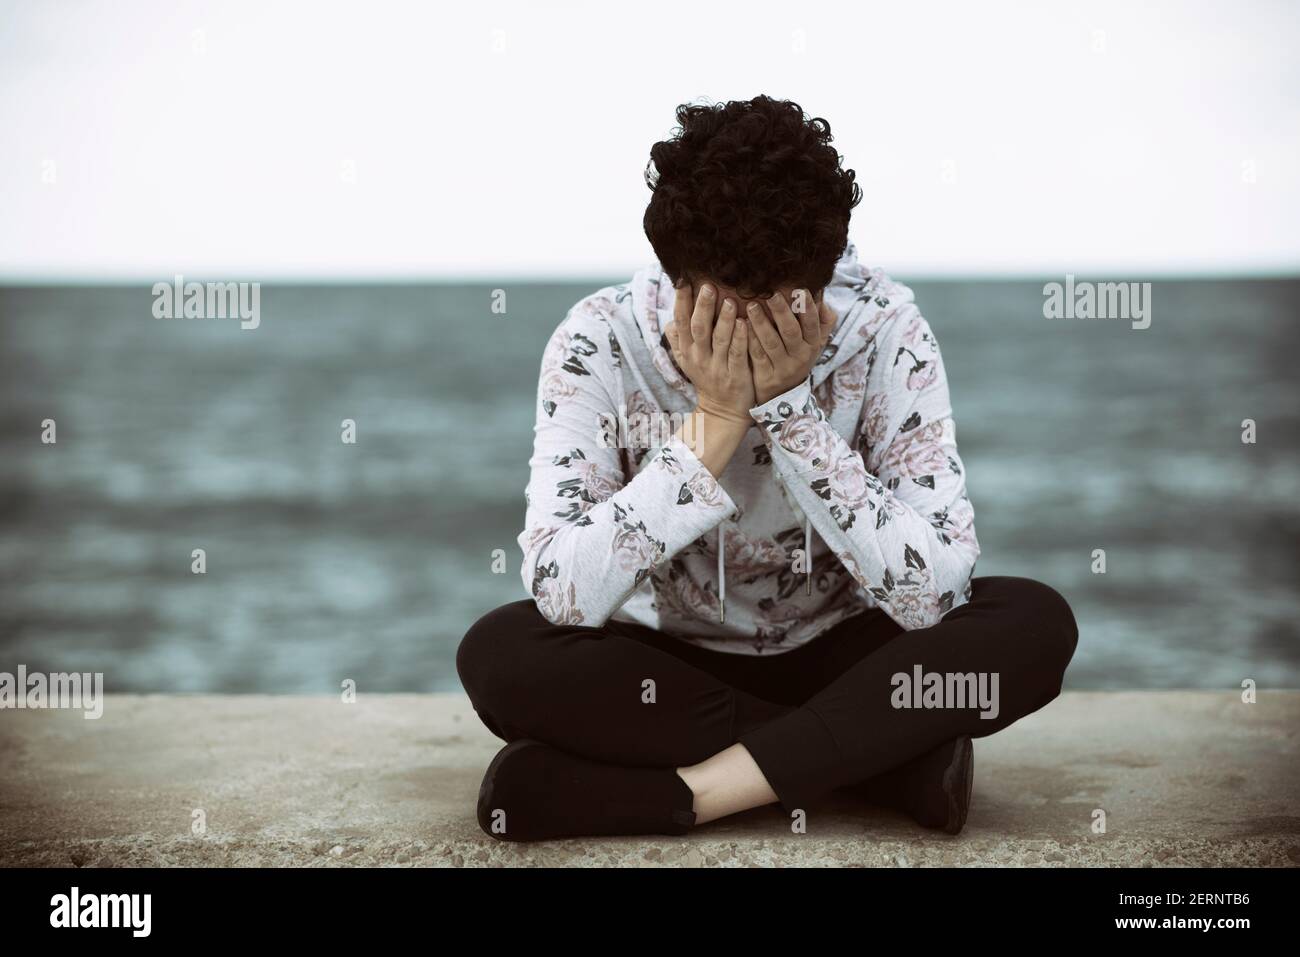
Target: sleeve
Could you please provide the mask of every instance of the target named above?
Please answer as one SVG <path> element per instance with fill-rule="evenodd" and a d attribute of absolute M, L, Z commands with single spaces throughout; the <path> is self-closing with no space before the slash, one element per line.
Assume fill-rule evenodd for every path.
<path fill-rule="evenodd" d="M 853 448 L 828 422 L 807 381 L 751 411 L 763 431 L 777 476 L 842 563 L 892 619 L 908 630 L 931 626 L 945 613 L 969 600 L 971 578 L 979 552 L 973 513 L 956 444 L 949 392 L 937 344 L 923 317 L 909 304 L 891 327 L 900 330 L 868 359 L 863 410 Z"/>
<path fill-rule="evenodd" d="M 540 612 L 552 623 L 601 626 L 656 568 L 734 513 L 735 504 L 687 445 L 674 437 L 649 453 L 649 460 L 630 481 L 626 469 L 629 455 L 610 440 L 611 425 L 626 411 L 613 398 L 622 394 L 618 381 L 619 349 L 606 320 L 576 308 L 550 338 L 543 360 L 538 391 L 534 445 L 527 488 L 525 527 L 518 540 L 523 552 L 522 577 Z"/>

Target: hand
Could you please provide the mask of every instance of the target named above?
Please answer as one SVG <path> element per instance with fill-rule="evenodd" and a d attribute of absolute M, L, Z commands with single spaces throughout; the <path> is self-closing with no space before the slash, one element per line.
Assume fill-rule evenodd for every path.
<path fill-rule="evenodd" d="M 676 291 L 673 321 L 666 332 L 674 359 L 696 388 L 699 411 L 748 427 L 753 424 L 748 410 L 755 404 L 755 389 L 747 353 L 750 336 L 745 321 L 737 319 L 737 304 L 728 297 L 717 311 L 715 286 L 704 283 L 693 305 L 689 286 L 684 283 Z"/>
<path fill-rule="evenodd" d="M 807 379 L 837 320 L 837 316 L 825 299 L 815 302 L 809 290 L 794 290 L 793 302 L 804 307 L 797 315 L 779 292 L 766 301 L 771 317 L 756 303 L 750 303 L 749 318 L 753 333 L 749 338 L 749 351 L 754 381 L 756 402 L 760 405 L 798 385 Z"/>

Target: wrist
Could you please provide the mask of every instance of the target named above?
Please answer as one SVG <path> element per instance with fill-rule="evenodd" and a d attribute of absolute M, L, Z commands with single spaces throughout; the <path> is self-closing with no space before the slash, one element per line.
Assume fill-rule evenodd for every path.
<path fill-rule="evenodd" d="M 785 385 L 776 385 L 767 390 L 756 390 L 756 407 L 765 405 L 775 399 L 799 388 L 809 381 L 806 375 L 804 378 Z"/>
<path fill-rule="evenodd" d="M 701 404 L 693 412 L 690 424 L 679 431 L 678 436 L 715 478 L 719 478 L 754 421 L 747 415 L 743 416 L 733 411 L 710 409 Z"/>
<path fill-rule="evenodd" d="M 737 428 L 746 429 L 753 424 L 752 420 L 747 409 L 732 409 L 717 405 L 702 396 L 697 403 L 694 414 L 701 419 L 728 432 Z"/>

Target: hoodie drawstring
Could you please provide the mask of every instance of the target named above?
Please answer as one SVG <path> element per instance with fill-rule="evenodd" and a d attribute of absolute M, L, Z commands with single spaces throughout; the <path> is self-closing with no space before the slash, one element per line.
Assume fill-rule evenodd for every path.
<path fill-rule="evenodd" d="M 719 618 L 720 624 L 725 624 L 725 521 L 719 525 L 718 546 L 718 570 Z"/>
<path fill-rule="evenodd" d="M 805 516 L 805 530 L 804 553 L 806 568 L 806 594 L 811 596 L 812 592 L 812 546 L 811 541 L 812 531 L 811 522 Z"/>

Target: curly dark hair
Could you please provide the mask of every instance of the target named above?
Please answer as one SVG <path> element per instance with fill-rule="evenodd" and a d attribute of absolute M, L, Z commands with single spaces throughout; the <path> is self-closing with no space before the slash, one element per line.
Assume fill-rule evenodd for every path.
<path fill-rule="evenodd" d="M 841 158 L 831 144 L 831 128 L 825 119 L 807 117 L 798 104 L 761 95 L 750 100 L 708 105 L 682 104 L 676 110 L 677 127 L 670 138 L 653 144 L 644 176 L 653 194 L 643 218 L 644 229 L 666 274 L 675 283 L 708 278 L 748 296 L 771 295 L 785 283 L 818 292 L 831 281 L 835 264 L 846 246 L 850 211 L 863 197 L 852 170 L 841 169 Z"/>

